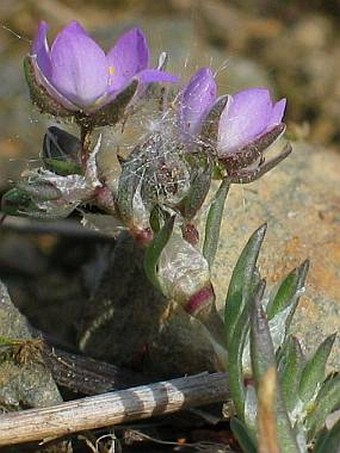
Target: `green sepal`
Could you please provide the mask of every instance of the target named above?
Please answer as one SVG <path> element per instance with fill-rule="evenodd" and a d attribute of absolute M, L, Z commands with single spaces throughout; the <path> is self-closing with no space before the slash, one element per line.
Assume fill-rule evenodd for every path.
<path fill-rule="evenodd" d="M 299 387 L 299 393 L 300 399 L 304 402 L 314 399 L 318 390 L 325 378 L 325 372 L 326 364 L 335 340 L 336 334 L 333 334 L 325 339 L 318 348 L 311 359 L 309 359 L 302 371 Z"/>
<path fill-rule="evenodd" d="M 157 274 L 159 258 L 164 248 L 169 240 L 173 230 L 175 220 L 175 216 L 171 216 L 168 220 L 160 230 L 154 237 L 152 241 L 146 250 L 144 260 L 144 266 L 145 272 L 148 278 L 153 285 L 161 291 L 162 291 L 159 282 Z"/>
<path fill-rule="evenodd" d="M 230 186 L 229 180 L 223 179 L 218 189 L 215 194 L 214 198 L 210 206 L 205 226 L 205 235 L 203 247 L 203 255 L 207 260 L 211 269 L 214 261 L 218 245 L 221 225 L 223 216 L 225 202 L 227 197 Z"/>
<path fill-rule="evenodd" d="M 203 156 L 195 156 L 195 160 L 190 159 L 189 164 L 191 167 L 191 172 L 193 176 L 191 178 L 190 187 L 188 193 L 176 207 L 186 221 L 190 221 L 195 216 L 202 205 L 209 191 L 211 183 L 212 173 L 212 165 L 209 159 L 207 159 Z"/>
<path fill-rule="evenodd" d="M 54 116 L 60 118 L 69 118 L 74 116 L 75 112 L 67 109 L 61 104 L 52 97 L 42 85 L 38 82 L 33 65 L 32 58 L 34 57 L 27 55 L 24 59 L 24 72 L 27 84 L 29 88 L 30 96 L 32 101 L 39 109 L 42 113 L 46 113 Z"/>
<path fill-rule="evenodd" d="M 235 417 L 233 417 L 230 421 L 230 427 L 235 437 L 242 449 L 245 453 L 256 453 L 257 451 L 255 444 L 254 444 L 252 439 L 248 432 L 246 427 L 242 421 Z"/>
<path fill-rule="evenodd" d="M 141 147 L 136 147 L 127 159 L 120 161 L 122 169 L 119 179 L 116 202 L 116 207 L 122 220 L 127 226 L 132 227 L 136 221 L 144 226 L 143 224 L 137 216 L 142 215 L 144 222 L 149 220 L 150 212 L 153 209 L 145 206 L 145 201 L 142 197 L 142 193 L 143 176 L 142 169 L 144 164 L 142 151 Z M 134 212 L 136 208 L 134 204 L 137 197 L 137 191 L 140 193 L 138 194 L 140 206 L 137 206 L 137 212 Z"/>
<path fill-rule="evenodd" d="M 119 122 L 123 118 L 126 108 L 132 99 L 136 92 L 138 87 L 138 80 L 133 80 L 127 87 L 116 96 L 113 100 L 94 112 L 86 112 L 80 111 L 76 112 L 75 117 L 76 122 L 86 129 L 91 129 L 95 127 L 112 126 Z"/>
<path fill-rule="evenodd" d="M 213 106 L 210 110 L 204 121 L 202 125 L 201 132 L 199 138 L 199 140 L 202 144 L 203 149 L 209 154 L 215 155 L 216 146 L 218 139 L 218 132 L 219 120 L 222 113 L 225 108 L 230 96 L 224 95 L 217 99 L 217 100 Z"/>

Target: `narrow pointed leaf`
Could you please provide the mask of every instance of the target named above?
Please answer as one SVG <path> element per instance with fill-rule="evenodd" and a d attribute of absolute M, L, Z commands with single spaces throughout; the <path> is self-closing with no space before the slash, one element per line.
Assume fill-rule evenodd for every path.
<path fill-rule="evenodd" d="M 334 334 L 328 337 L 324 341 L 318 348 L 314 355 L 307 363 L 304 368 L 302 372 L 299 388 L 299 395 L 302 401 L 308 401 L 315 396 L 316 392 L 321 385 L 325 378 L 325 372 L 326 364 L 334 342 L 336 335 Z"/>
<path fill-rule="evenodd" d="M 276 367 L 273 343 L 272 342 L 268 322 L 261 302 L 262 294 L 264 289 L 263 282 L 260 286 L 258 294 L 254 299 L 254 303 L 251 318 L 251 324 L 250 347 L 251 352 L 252 366 L 257 388 L 268 369 Z M 299 453 L 299 449 L 297 443 L 281 394 L 281 390 L 277 386 L 276 391 L 275 411 L 276 415 L 276 428 L 280 453 Z"/>
<path fill-rule="evenodd" d="M 325 422 L 327 416 L 334 410 L 340 407 L 340 376 L 339 374 L 327 380 L 322 387 L 318 395 L 314 404 L 314 410 L 310 414 L 307 419 L 307 423 L 306 425 L 309 432 L 309 438 L 312 439 L 315 435 L 323 426 Z"/>
<path fill-rule="evenodd" d="M 280 380 L 281 384 L 282 396 L 288 411 L 292 411 L 297 401 L 298 390 L 302 369 L 304 365 L 304 359 L 299 342 L 295 337 L 290 337 L 285 346 L 285 353 L 282 361 L 284 361 L 283 368 L 280 374 Z"/>
<path fill-rule="evenodd" d="M 256 453 L 257 451 L 256 447 L 251 437 L 248 433 L 246 426 L 238 419 L 238 418 L 234 417 L 230 420 L 230 426 L 233 433 L 244 452 L 249 453 Z"/>
<path fill-rule="evenodd" d="M 203 255 L 207 260 L 211 269 L 214 261 L 217 249 L 219 238 L 225 203 L 227 196 L 229 190 L 230 184 L 227 179 L 223 179 L 221 184 L 216 193 L 209 210 L 206 223 L 205 230 L 205 237 L 203 247 Z"/>
<path fill-rule="evenodd" d="M 266 229 L 265 223 L 253 233 L 241 254 L 237 262 L 232 275 L 228 290 L 225 307 L 225 323 L 227 330 L 227 342 L 229 343 L 236 333 L 235 328 L 243 310 L 247 303 L 253 296 L 259 282 L 259 278 L 256 266 L 259 253 L 264 237 Z"/>
<path fill-rule="evenodd" d="M 146 250 L 144 260 L 144 268 L 147 276 L 151 282 L 157 288 L 161 290 L 158 279 L 157 274 L 157 267 L 159 260 L 160 256 L 170 237 L 172 233 L 174 225 L 175 215 L 167 221 L 163 227 L 155 236 L 151 243 Z"/>
<path fill-rule="evenodd" d="M 319 437 L 316 443 L 314 448 L 313 453 L 322 453 L 339 452 L 340 448 L 340 419 L 335 424 L 329 431 L 325 429 L 323 433 Z"/>
<path fill-rule="evenodd" d="M 302 291 L 304 287 L 306 277 L 308 272 L 309 262 L 306 260 L 301 266 L 293 270 L 282 282 L 277 291 L 275 295 L 269 302 L 266 308 L 266 313 L 269 320 L 273 318 L 275 315 L 284 310 L 290 305 L 292 310 L 295 310 Z"/>
<path fill-rule="evenodd" d="M 265 287 L 265 283 L 263 280 L 259 286 L 256 296 L 254 297 L 253 306 L 249 308 L 251 315 L 251 324 L 250 347 L 253 373 L 256 381 L 259 382 L 268 369 L 276 365 L 274 350 L 269 328 L 268 321 L 264 312 L 261 301 Z"/>
<path fill-rule="evenodd" d="M 242 365 L 242 358 L 248 332 L 249 328 L 249 315 L 247 307 L 244 308 L 237 321 L 235 328 L 235 334 L 228 342 L 228 361 L 229 387 L 238 417 L 242 420 L 244 420 L 245 393 L 246 389 L 245 389 Z"/>

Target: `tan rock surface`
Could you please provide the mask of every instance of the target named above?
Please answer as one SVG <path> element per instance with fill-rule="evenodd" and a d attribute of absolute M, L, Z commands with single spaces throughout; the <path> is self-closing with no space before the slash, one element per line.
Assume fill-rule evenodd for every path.
<path fill-rule="evenodd" d="M 213 271 L 219 308 L 223 307 L 226 290 L 232 269 L 243 246 L 252 232 L 262 223 L 268 222 L 267 236 L 259 260 L 262 273 L 270 288 L 278 282 L 292 269 L 308 257 L 311 262 L 305 293 L 301 299 L 295 317 L 293 332 L 302 339 L 307 350 L 312 350 L 328 335 L 339 330 L 340 313 L 340 156 L 336 153 L 322 149 L 314 149 L 304 144 L 295 144 L 293 154 L 282 164 L 258 181 L 250 185 L 232 187 L 227 201 L 220 244 Z M 337 339 L 329 364 L 331 368 L 339 368 L 339 339 Z"/>

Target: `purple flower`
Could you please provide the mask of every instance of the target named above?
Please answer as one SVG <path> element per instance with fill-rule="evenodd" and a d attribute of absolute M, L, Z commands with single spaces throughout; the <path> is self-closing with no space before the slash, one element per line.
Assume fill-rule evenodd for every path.
<path fill-rule="evenodd" d="M 188 150 L 193 146 L 214 158 L 222 170 L 221 177 L 228 176 L 231 182 L 250 182 L 268 171 L 287 156 L 290 152 L 292 147 L 288 144 L 284 144 L 279 154 L 269 161 L 265 162 L 264 152 L 284 133 L 285 125 L 282 121 L 287 101 L 283 99 L 277 102 L 273 102 L 269 90 L 265 88 L 252 88 L 243 90 L 231 96 L 216 97 L 216 85 L 212 71 L 208 68 L 203 68 L 195 73 L 180 95 L 179 115 L 180 130 L 185 136 L 186 145 Z"/>
<path fill-rule="evenodd" d="M 194 136 L 199 133 L 203 122 L 205 118 L 212 106 L 216 98 L 217 88 L 212 71 L 208 68 L 202 68 L 195 73 L 180 95 L 179 115 L 182 132 L 183 131 L 191 136 Z"/>
<path fill-rule="evenodd" d="M 148 84 L 154 82 L 177 82 L 177 77 L 163 71 L 149 68 L 150 61 L 149 48 L 145 36 L 139 28 L 134 28 L 121 36 L 114 47 L 106 54 L 101 48 L 86 32 L 77 22 L 72 22 L 58 33 L 50 48 L 47 39 L 48 24 L 41 22 L 37 35 L 34 40 L 31 58 L 38 83 L 46 89 L 50 96 L 68 110 L 75 111 L 82 110 L 93 112 L 112 101 L 135 79 L 142 84 Z"/>
<path fill-rule="evenodd" d="M 272 100 L 269 90 L 264 88 L 251 88 L 239 92 L 229 97 L 228 101 L 220 117 L 218 128 L 217 153 L 219 157 L 225 157 L 232 154 L 259 139 L 260 137 L 265 135 L 276 126 L 281 124 L 287 100 L 283 99 L 275 103 Z"/>

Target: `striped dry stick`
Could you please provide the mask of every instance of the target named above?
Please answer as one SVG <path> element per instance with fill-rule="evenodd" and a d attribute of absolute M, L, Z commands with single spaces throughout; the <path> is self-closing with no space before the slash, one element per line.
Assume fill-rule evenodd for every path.
<path fill-rule="evenodd" d="M 87 430 L 101 428 L 178 411 L 182 409 L 225 401 L 228 397 L 227 374 L 219 372 L 211 374 L 205 373 L 131 388 L 75 400 L 44 408 L 26 410 L 19 412 L 5 414 L 0 416 L 0 446 L 38 441 L 44 443 L 62 436 Z"/>

